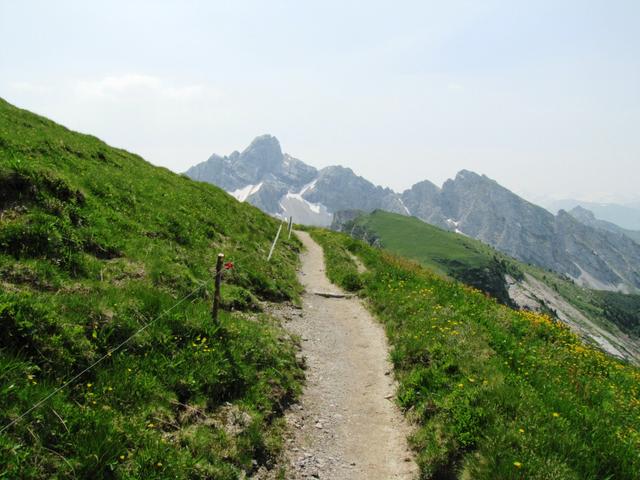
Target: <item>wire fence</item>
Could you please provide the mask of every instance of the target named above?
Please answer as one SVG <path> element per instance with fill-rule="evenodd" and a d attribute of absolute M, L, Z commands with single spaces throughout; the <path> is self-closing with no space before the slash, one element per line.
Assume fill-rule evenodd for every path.
<path fill-rule="evenodd" d="M 0 434 L 10 428 L 32 412 L 37 409 L 59 392 L 77 380 L 95 367 L 103 361 L 122 349 L 134 338 L 160 319 L 176 308 L 181 304 L 201 290 L 202 286 L 199 287 L 183 297 L 176 303 L 172 306 L 147 323 L 118 345 L 114 347 L 87 367 L 55 389 L 9 423 L 0 429 Z"/>
<path fill-rule="evenodd" d="M 56 388 L 18 416 L 0 429 L 0 435 L 26 417 L 31 413 L 39 408 L 58 393 L 76 381 L 106 359 L 110 357 L 115 353 L 125 348 L 129 342 L 159 320 L 164 317 L 204 288 L 204 283 L 203 283 L 186 295 L 181 298 L 173 305 L 162 312 L 144 325 L 119 344 L 109 350 L 103 355 L 91 364 Z M 282 229 L 283 224 L 281 221 L 266 261 L 270 261 Z M 256 257 L 254 251 L 239 258 L 235 258 L 233 262 L 240 263 L 252 256 Z M 290 217 L 288 226 L 289 232 L 289 236 L 291 235 L 292 221 Z M 221 278 L 225 270 L 215 272 L 217 277 L 219 274 Z"/>

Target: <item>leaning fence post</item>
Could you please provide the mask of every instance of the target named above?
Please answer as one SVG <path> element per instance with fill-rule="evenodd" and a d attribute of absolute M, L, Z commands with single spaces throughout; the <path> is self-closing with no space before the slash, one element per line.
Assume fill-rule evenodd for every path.
<path fill-rule="evenodd" d="M 212 310 L 212 318 L 215 324 L 218 325 L 218 313 L 221 297 L 221 281 L 222 277 L 224 254 L 220 252 L 217 257 L 216 269 L 215 278 L 215 289 Z"/>
<path fill-rule="evenodd" d="M 280 225 L 275 238 L 272 245 L 268 256 L 267 261 L 271 261 L 270 260 L 272 256 L 278 239 L 281 231 L 282 229 L 283 223 L 280 223 Z"/>
<path fill-rule="evenodd" d="M 288 232 L 288 239 L 290 239 L 292 231 L 292 216 L 289 217 Z"/>

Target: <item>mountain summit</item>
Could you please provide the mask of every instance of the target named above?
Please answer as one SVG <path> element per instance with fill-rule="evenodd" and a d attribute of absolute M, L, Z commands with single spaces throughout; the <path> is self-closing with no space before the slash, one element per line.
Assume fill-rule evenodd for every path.
<path fill-rule="evenodd" d="M 640 288 L 640 248 L 628 235 L 604 229 L 592 222 L 585 222 L 583 215 L 578 219 L 562 210 L 555 216 L 546 210 L 525 200 L 486 176 L 463 170 L 456 175 L 455 179 L 446 181 L 441 189 L 437 190 L 421 182 L 403 193 L 404 202 L 408 209 L 423 221 L 478 239 L 519 260 L 564 274 L 583 285 L 605 290 L 633 291 Z"/>
<path fill-rule="evenodd" d="M 640 231 L 625 229 L 611 222 L 597 218 L 594 212 L 579 205 L 568 212 L 573 217 L 580 222 L 591 227 L 623 235 L 632 239 L 637 243 L 640 244 Z"/>
<path fill-rule="evenodd" d="M 640 245 L 632 240 L 632 232 L 605 226 L 579 211 L 569 213 L 561 211 L 555 216 L 546 210 L 525 200 L 488 177 L 463 169 L 452 179 L 446 181 L 441 188 L 426 180 L 419 182 L 401 193 L 374 184 L 343 166 L 330 166 L 319 170 L 283 152 L 277 139 L 269 134 L 257 137 L 242 153 L 234 152 L 225 158 L 214 154 L 206 161 L 189 169 L 186 173 L 189 177 L 218 185 L 242 202 L 246 201 L 275 216 L 282 218 L 293 216 L 297 223 L 325 226 L 331 225 L 334 213 L 348 210 L 373 211 L 377 209 L 417 217 L 426 222 L 482 241 L 519 260 L 564 274 L 583 285 L 605 290 L 636 291 L 640 289 Z"/>
<path fill-rule="evenodd" d="M 350 208 L 355 208 L 368 211 L 382 209 L 398 213 L 409 214 L 399 195 L 389 189 L 378 186 L 355 174 L 351 169 L 339 166 L 331 166 L 319 170 L 287 154 L 283 154 L 277 138 L 270 135 L 263 135 L 254 139 L 248 147 L 240 153 L 236 152 L 224 157 L 214 154 L 206 161 L 186 170 L 186 176 L 220 186 L 241 201 L 246 201 L 271 214 L 283 218 L 293 216 L 298 223 L 326 226 L 330 225 L 334 212 Z"/>

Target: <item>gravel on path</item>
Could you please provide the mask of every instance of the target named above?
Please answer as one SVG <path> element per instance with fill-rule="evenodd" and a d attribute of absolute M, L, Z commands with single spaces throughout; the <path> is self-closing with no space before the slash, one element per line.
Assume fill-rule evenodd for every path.
<path fill-rule="evenodd" d="M 396 387 L 388 357 L 388 347 L 382 326 L 373 318 L 357 297 L 331 298 L 315 295 L 319 291 L 324 292 L 345 293 L 326 279 L 323 250 L 306 232 L 295 232 L 307 248 L 301 257 L 300 281 L 305 287 L 302 310 L 290 315 L 286 327 L 301 338 L 301 352 L 305 359 L 307 381 L 302 397 L 287 413 L 288 435 L 285 446 L 286 478 L 293 480 L 314 478 L 340 480 L 412 479 L 416 477 L 418 470 L 406 441 L 411 429 L 394 402 Z"/>

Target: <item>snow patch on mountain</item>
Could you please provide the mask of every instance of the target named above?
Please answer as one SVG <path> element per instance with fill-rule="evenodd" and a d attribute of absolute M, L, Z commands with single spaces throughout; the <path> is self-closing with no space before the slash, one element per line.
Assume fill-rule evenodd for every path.
<path fill-rule="evenodd" d="M 279 204 L 281 211 L 277 216 L 283 218 L 293 217 L 297 223 L 310 224 L 322 226 L 330 226 L 333 216 L 323 204 L 310 202 L 304 199 L 300 193 L 292 193 L 290 192 L 282 197 Z"/>
<path fill-rule="evenodd" d="M 315 203 L 312 203 L 304 199 L 300 193 L 294 193 L 288 192 L 284 197 L 284 199 L 296 200 L 307 206 L 309 210 L 317 214 L 319 214 L 323 205 Z M 282 201 L 281 204 L 282 206 Z"/>
<path fill-rule="evenodd" d="M 313 189 L 315 186 L 318 180 L 317 178 L 311 182 L 303 186 L 298 195 L 302 196 L 303 195 L 308 191 Z"/>
<path fill-rule="evenodd" d="M 449 217 L 446 221 L 447 227 L 451 229 L 456 233 L 466 236 L 469 236 L 463 232 L 459 227 L 460 222 L 454 220 L 450 218 Z"/>
<path fill-rule="evenodd" d="M 401 197 L 398 197 L 399 202 L 401 206 L 404 210 L 408 216 L 411 216 L 411 213 L 404 203 Z"/>
<path fill-rule="evenodd" d="M 261 182 L 255 185 L 251 184 L 233 191 L 227 192 L 231 195 L 235 197 L 238 201 L 243 202 L 250 196 L 258 192 L 262 186 L 264 182 Z"/>

